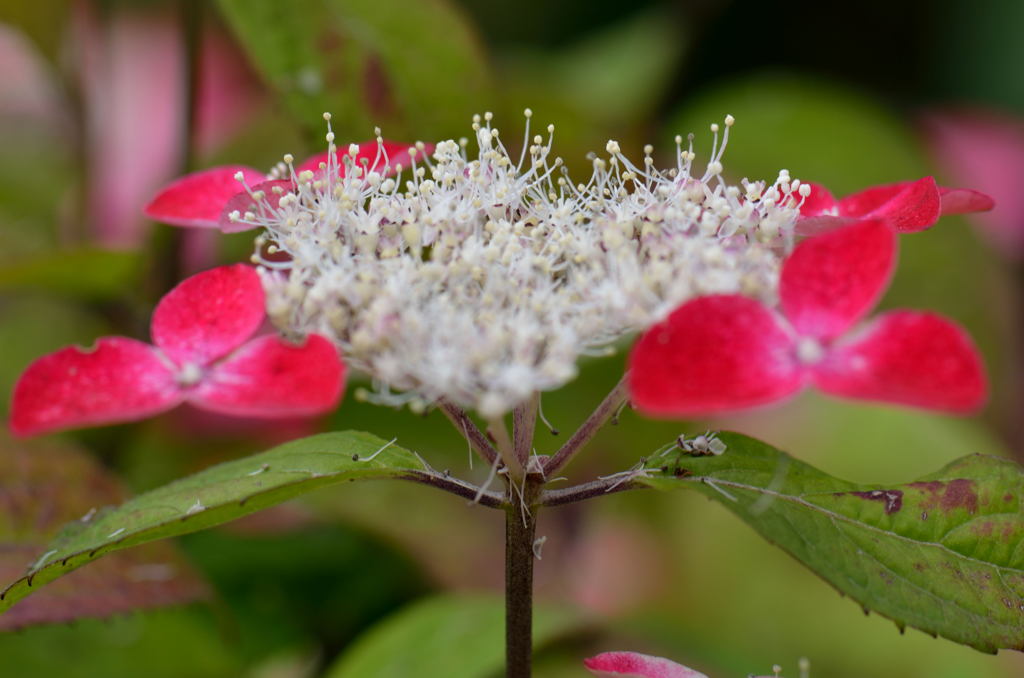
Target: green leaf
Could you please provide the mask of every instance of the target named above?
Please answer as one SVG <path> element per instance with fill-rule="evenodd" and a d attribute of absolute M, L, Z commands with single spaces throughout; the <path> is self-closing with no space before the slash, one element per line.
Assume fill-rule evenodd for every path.
<path fill-rule="evenodd" d="M 309 0 L 300 7 L 277 0 L 218 0 L 222 11 L 265 79 L 281 94 L 287 107 L 306 126 L 321 133 L 323 111 L 332 111 L 336 128 L 351 141 L 368 136 L 374 125 L 381 125 L 388 136 L 397 139 L 414 134 L 425 138 L 462 133 L 471 114 L 486 105 L 488 78 L 485 57 L 473 31 L 462 15 L 444 0 Z"/>
<path fill-rule="evenodd" d="M 71 524 L 44 551 L 29 570 L 0 593 L 0 613 L 37 588 L 109 552 L 155 540 L 193 532 L 232 520 L 327 485 L 359 479 L 394 478 L 410 475 L 418 464 L 414 455 L 366 433 L 356 432 L 338 432 L 317 435 L 288 443 L 261 454 L 215 466 L 139 496 L 116 508 L 89 514 Z"/>
<path fill-rule="evenodd" d="M 311 637 L 330 648 L 346 647 L 367 627 L 432 590 L 430 582 L 418 563 L 392 540 L 348 525 L 323 524 L 306 514 L 307 506 L 282 505 L 244 519 L 236 524 L 189 535 L 179 540 L 190 560 L 205 574 L 221 600 L 231 611 L 240 649 L 246 658 L 265 658 L 305 644 Z"/>
<path fill-rule="evenodd" d="M 0 523 L 0 581 L 11 581 L 23 572 L 27 564 L 35 561 L 44 546 L 66 521 L 74 520 L 96 506 L 122 500 L 121 487 L 108 472 L 79 449 L 55 444 L 0 439 L 0 504 L 5 508 Z M 0 618 L 0 631 L 41 624 L 65 622 L 86 617 L 104 617 L 140 608 L 187 603 L 205 597 L 208 588 L 170 543 L 153 543 L 129 552 L 116 554 L 93 567 L 77 572 L 16 605 Z"/>
<path fill-rule="evenodd" d="M 140 254 L 132 252 L 86 249 L 50 253 L 0 268 L 0 293 L 28 289 L 42 290 L 76 298 L 105 298 L 122 296 L 131 288 L 141 266 Z"/>
<path fill-rule="evenodd" d="M 557 104 L 552 99 L 572 108 L 576 119 L 568 127 L 589 126 L 599 122 L 617 128 L 616 139 L 624 133 L 623 127 L 637 122 L 654 111 L 669 86 L 689 41 L 687 35 L 682 34 L 671 13 L 664 8 L 653 8 L 616 22 L 569 45 L 550 50 L 533 48 L 518 50 L 505 57 L 506 75 L 514 79 L 515 107 L 521 109 L 524 103 L 536 106 L 544 121 Z M 503 90 L 510 84 L 503 77 Z"/>
<path fill-rule="evenodd" d="M 36 627 L 13 633 L 0 633 L 0 654 L 3 658 L 3 675 L 22 678 L 49 676 L 64 678 L 234 678 L 258 675 L 249 672 L 222 625 L 204 610 L 192 608 L 169 608 L 161 610 L 117 616 L 106 620 L 82 620 L 73 624 Z"/>
<path fill-rule="evenodd" d="M 504 603 L 498 596 L 461 594 L 433 597 L 411 605 L 382 622 L 361 637 L 343 657 L 325 673 L 325 678 L 409 678 L 487 678 L 500 672 L 504 660 Z M 535 609 L 534 642 L 535 648 L 580 627 L 580 618 L 564 606 L 552 607 L 539 606 Z"/>
<path fill-rule="evenodd" d="M 956 460 L 939 471 L 911 483 L 883 486 L 854 484 L 834 478 L 763 443 L 733 432 L 720 435 L 728 450 L 720 456 L 697 457 L 681 456 L 667 471 L 638 481 L 658 489 L 692 488 L 721 503 L 769 540 L 784 549 L 828 582 L 861 605 L 895 621 L 990 653 L 1002 648 L 1024 649 L 1024 470 L 1015 461 L 976 454 Z"/>

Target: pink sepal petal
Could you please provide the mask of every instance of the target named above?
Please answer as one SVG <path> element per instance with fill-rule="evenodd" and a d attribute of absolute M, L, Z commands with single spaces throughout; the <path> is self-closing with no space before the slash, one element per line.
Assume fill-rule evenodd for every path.
<path fill-rule="evenodd" d="M 880 208 L 895 197 L 912 183 L 904 181 L 870 187 L 845 197 L 837 202 L 837 212 L 850 217 L 863 217 Z"/>
<path fill-rule="evenodd" d="M 69 347 L 39 358 L 30 365 L 16 383 L 12 400 L 10 430 L 17 435 L 23 436 L 76 427 L 137 420 L 170 409 L 181 401 L 181 396 L 170 367 L 154 348 L 142 342 L 122 337 L 106 337 L 98 340 L 94 348 Z"/>
<path fill-rule="evenodd" d="M 854 218 L 830 215 L 819 215 L 810 217 L 803 217 L 798 220 L 794 228 L 795 235 L 802 237 L 811 237 L 832 231 L 853 223 L 859 220 Z"/>
<path fill-rule="evenodd" d="M 387 165 L 387 174 L 394 174 L 398 165 L 406 169 L 411 168 L 411 156 L 409 150 L 415 146 L 385 140 L 379 144 L 375 139 L 358 144 L 359 150 L 354 159 L 356 167 L 362 167 L 365 161 L 368 171 L 375 170 L 379 171 Z M 319 174 L 321 162 L 326 164 L 330 157 L 330 151 L 324 151 L 307 159 L 295 168 L 297 173 L 309 170 Z M 341 158 L 348 154 L 348 147 L 343 147 L 338 149 L 339 156 L 335 156 L 340 176 L 344 176 L 346 167 Z M 433 153 L 433 146 L 429 144 L 424 150 L 425 154 Z M 418 154 L 418 162 L 422 162 L 423 154 Z"/>
<path fill-rule="evenodd" d="M 838 204 L 840 216 L 857 217 L 866 217 L 882 219 L 898 232 L 913 232 L 923 230 L 935 224 L 941 213 L 941 201 L 938 187 L 931 176 L 912 182 L 900 183 L 870 188 L 842 199 Z"/>
<path fill-rule="evenodd" d="M 855 336 L 835 346 L 823 361 L 812 368 L 812 379 L 821 390 L 836 395 L 860 399 L 881 401 L 961 414 L 973 413 L 983 405 L 987 397 L 987 382 L 980 354 L 965 331 L 949 320 L 936 314 L 910 311 L 894 311 L 881 315 Z"/>
<path fill-rule="evenodd" d="M 664 658 L 632 652 L 607 652 L 584 660 L 585 667 L 594 675 L 605 678 L 707 678 L 706 675 Z"/>
<path fill-rule="evenodd" d="M 800 335 L 826 340 L 839 336 L 861 318 L 876 304 L 891 278 L 895 263 L 897 243 L 895 233 L 884 221 L 870 220 L 856 223 L 806 239 L 799 243 L 783 264 L 780 282 L 780 298 L 782 311 Z"/>
<path fill-rule="evenodd" d="M 265 174 L 255 169 L 243 166 L 222 166 L 196 172 L 180 178 L 162 189 L 144 208 L 145 216 L 160 222 L 173 225 L 217 228 L 225 204 L 242 190 L 242 184 L 234 177 L 241 171 L 245 180 L 250 185 L 266 180 Z"/>
<path fill-rule="evenodd" d="M 266 335 L 252 340 L 223 362 L 215 366 L 189 396 L 190 402 L 204 409 L 240 416 L 267 417 L 288 417 L 320 414 L 334 409 L 339 402 L 343 391 L 345 368 L 334 346 L 322 336 L 310 335 L 302 345 L 292 345 L 274 335 Z"/>
<path fill-rule="evenodd" d="M 173 361 L 180 366 L 188 364 L 203 366 L 227 354 L 242 344 L 256 332 L 264 318 L 264 293 L 260 279 L 254 268 L 243 263 L 215 268 L 195 275 L 181 282 L 161 299 L 153 314 L 151 332 L 153 341 Z"/>
<path fill-rule="evenodd" d="M 667 319 L 648 329 L 638 340 L 629 358 L 629 384 L 633 406 L 650 416 L 698 416 L 766 404 L 793 394 L 802 386 L 802 372 L 796 361 L 793 338 L 774 313 L 756 301 L 740 295 L 714 295 L 695 299 L 679 307 Z"/>
<path fill-rule="evenodd" d="M 800 213 L 802 217 L 811 217 L 823 215 L 832 215 L 836 214 L 837 202 L 831 192 L 823 186 L 813 183 L 807 183 L 811 191 L 801 204 Z"/>
<path fill-rule="evenodd" d="M 295 189 L 295 184 L 291 179 L 267 180 L 249 187 L 253 194 L 262 193 L 263 197 L 258 203 L 247 190 L 236 194 L 222 206 L 222 210 L 218 216 L 218 226 L 223 233 L 233 233 L 247 231 L 256 227 L 241 220 L 232 220 L 231 215 L 236 212 L 240 215 L 250 212 L 256 215 L 268 216 L 270 212 L 277 210 L 281 199 L 285 194 L 292 193 Z"/>
<path fill-rule="evenodd" d="M 990 211 L 995 207 L 995 199 L 984 193 L 971 189 L 952 188 L 940 187 L 941 211 L 942 215 L 951 214 L 959 214 Z"/>

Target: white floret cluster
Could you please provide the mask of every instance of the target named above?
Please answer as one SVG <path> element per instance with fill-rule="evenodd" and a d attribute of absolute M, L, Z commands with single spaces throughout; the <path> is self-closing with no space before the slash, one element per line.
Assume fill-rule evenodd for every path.
<path fill-rule="evenodd" d="M 574 183 L 552 149 L 553 127 L 530 139 L 528 110 L 522 152 L 509 153 L 489 115 L 473 118 L 473 153 L 468 140 L 438 142 L 431 155 L 422 143 L 412 150 L 411 167 L 390 166 L 382 142 L 376 162 L 356 164 L 357 147 L 331 153 L 318 172 L 295 173 L 286 155 L 282 175 L 291 181 L 269 192 L 248 188 L 253 203 L 231 219 L 266 229 L 258 238 L 254 260 L 261 267 L 271 320 L 287 334 L 321 333 L 335 341 L 348 364 L 373 378 L 372 397 L 388 403 L 424 405 L 444 398 L 493 419 L 539 392 L 556 389 L 575 377 L 579 356 L 607 351 L 619 338 L 646 328 L 692 297 L 718 293 L 742 293 L 773 303 L 781 258 L 791 244 L 800 204 L 810 188 L 781 171 L 773 183 L 743 180 L 737 187 L 723 181 L 721 160 L 734 119 L 727 116 L 723 131 L 713 124 L 714 146 L 706 167 L 695 174 L 693 145 L 677 137 L 674 167 L 656 170 L 649 145 L 639 166 L 623 155 L 617 142 L 609 140 L 604 157 L 592 156 L 593 172 L 586 182 Z M 335 151 L 333 132 L 327 133 L 329 148 Z"/>

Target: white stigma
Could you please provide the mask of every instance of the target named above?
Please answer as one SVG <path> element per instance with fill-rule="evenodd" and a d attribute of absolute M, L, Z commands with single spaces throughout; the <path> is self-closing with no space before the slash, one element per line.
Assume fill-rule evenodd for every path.
<path fill-rule="evenodd" d="M 797 358 L 803 365 L 811 365 L 819 362 L 825 357 L 825 350 L 821 343 L 815 338 L 805 336 L 798 340 L 796 349 L 797 353 Z"/>
<path fill-rule="evenodd" d="M 189 387 L 197 385 L 201 381 L 203 376 L 203 372 L 200 366 L 192 363 L 187 363 L 181 367 L 176 376 L 176 380 L 179 386 L 184 387 Z"/>
<path fill-rule="evenodd" d="M 742 181 L 740 187 L 726 184 L 721 160 L 734 121 L 730 115 L 715 139 L 706 172 L 693 175 L 694 150 L 678 136 L 674 164 L 667 170 L 656 169 L 649 146 L 639 167 L 628 159 L 617 142 L 609 140 L 604 157 L 592 156 L 593 172 L 586 181 L 574 182 L 553 150 L 553 125 L 545 136 L 530 134 L 531 111 L 527 108 L 523 147 L 510 153 L 489 114 L 474 117 L 472 128 L 477 151 L 470 155 L 468 140 L 439 142 L 431 155 L 418 143 L 410 167 L 392 165 L 380 140 L 376 160 L 357 165 L 351 153 L 332 154 L 320 173 L 287 174 L 293 189 L 277 197 L 255 194 L 236 219 L 262 229 L 254 258 L 261 266 L 270 318 L 291 334 L 320 333 L 335 340 L 348 363 L 374 379 L 373 399 L 396 404 L 447 399 L 491 417 L 505 413 L 537 391 L 557 389 L 575 376 L 580 355 L 605 355 L 619 338 L 650 326 L 693 296 L 740 292 L 773 303 L 781 257 L 791 244 L 801 196 L 785 171 L 772 183 Z"/>

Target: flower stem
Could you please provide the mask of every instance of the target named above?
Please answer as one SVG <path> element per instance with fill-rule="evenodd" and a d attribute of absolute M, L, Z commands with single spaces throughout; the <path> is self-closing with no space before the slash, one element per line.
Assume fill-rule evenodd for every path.
<path fill-rule="evenodd" d="M 519 482 L 523 479 L 524 465 L 516 456 L 513 444 L 504 420 L 500 418 L 488 420 L 487 431 L 494 441 L 503 463 L 508 470 L 510 480 Z"/>
<path fill-rule="evenodd" d="M 608 477 L 558 490 L 546 490 L 539 496 L 539 503 L 543 506 L 555 506 L 574 503 L 615 493 L 630 490 L 643 489 L 647 486 L 639 484 L 632 480 L 624 480 L 620 478 Z"/>
<path fill-rule="evenodd" d="M 626 373 L 618 383 L 574 434 L 566 442 L 545 464 L 545 474 L 549 477 L 567 464 L 579 450 L 583 448 L 628 399 L 628 390 L 627 383 L 628 373 Z"/>
<path fill-rule="evenodd" d="M 483 432 L 476 425 L 464 410 L 453 403 L 441 399 L 437 407 L 443 412 L 453 425 L 467 440 L 474 451 L 488 464 L 493 464 L 498 456 L 498 452 L 494 448 Z"/>
<path fill-rule="evenodd" d="M 515 408 L 513 415 L 513 446 L 516 457 L 523 466 L 527 466 L 531 455 L 539 401 L 539 394 L 535 392 L 529 400 Z"/>
<path fill-rule="evenodd" d="M 532 670 L 532 618 L 534 547 L 536 524 L 536 507 L 532 505 L 539 489 L 540 480 L 536 474 L 531 474 L 524 479 L 521 496 L 515 497 L 515 490 L 510 490 L 515 499 L 506 511 L 506 554 L 505 585 L 506 607 L 506 678 L 530 678 Z"/>

